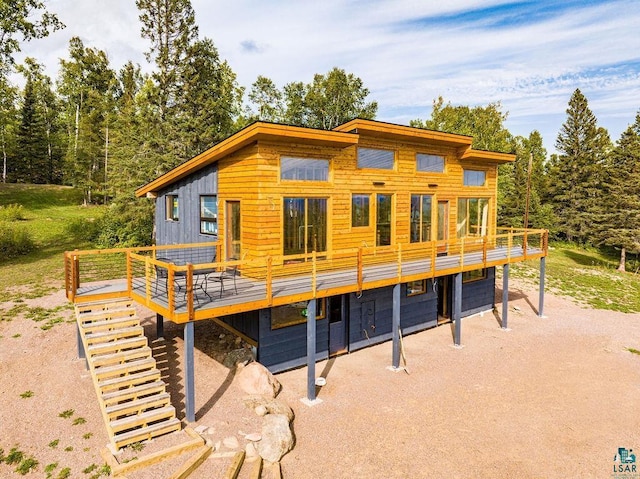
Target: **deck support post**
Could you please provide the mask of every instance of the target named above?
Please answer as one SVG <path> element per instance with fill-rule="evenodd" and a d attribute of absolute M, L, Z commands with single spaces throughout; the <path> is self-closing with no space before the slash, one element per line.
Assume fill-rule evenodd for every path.
<path fill-rule="evenodd" d="M 86 359 L 86 354 L 82 340 L 80 329 L 80 326 L 76 323 L 77 342 L 78 358 L 81 359 L 85 359 L 85 366 L 87 370 L 89 369 L 89 365 L 87 360 Z"/>
<path fill-rule="evenodd" d="M 164 337 L 164 319 L 162 315 L 158 313 L 156 313 L 156 338 L 159 339 L 163 339 Z"/>
<path fill-rule="evenodd" d="M 453 313 L 453 317 L 455 329 L 454 342 L 454 346 L 461 347 L 461 320 L 462 298 L 462 273 L 456 273 L 454 276 L 454 296 L 453 300 L 454 304 Z"/>
<path fill-rule="evenodd" d="M 314 298 L 309 301 L 307 308 L 307 399 L 310 404 L 316 401 L 315 376 L 316 344 L 316 299 Z"/>
<path fill-rule="evenodd" d="M 399 369 L 400 359 L 400 346 L 399 342 L 400 332 L 400 292 L 401 288 L 400 284 L 396 284 L 393 288 L 392 320 L 392 369 Z"/>
<path fill-rule="evenodd" d="M 503 264 L 503 277 L 502 300 L 502 315 L 501 326 L 503 330 L 508 329 L 508 305 L 509 271 L 509 263 Z"/>
<path fill-rule="evenodd" d="M 546 257 L 540 257 L 540 275 L 539 294 L 539 298 L 538 317 L 544 317 L 544 296 L 545 284 L 546 262 Z"/>
<path fill-rule="evenodd" d="M 195 422 L 195 411 L 194 370 L 194 322 L 190 321 L 185 324 L 184 329 L 184 377 L 185 399 L 185 413 L 187 422 Z"/>

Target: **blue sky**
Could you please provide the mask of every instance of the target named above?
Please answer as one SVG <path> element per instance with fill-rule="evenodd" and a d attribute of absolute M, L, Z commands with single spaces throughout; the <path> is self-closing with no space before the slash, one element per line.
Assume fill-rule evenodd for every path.
<path fill-rule="evenodd" d="M 556 136 L 566 117 L 567 102 L 577 87 L 585 94 L 600 126 L 606 127 L 615 141 L 640 109 L 640 2 L 636 0 L 543 0 L 539 1 L 463 0 L 192 0 L 201 36 L 211 38 L 247 90 L 259 74 L 272 78 L 280 88 L 290 81 L 311 81 L 314 73 L 325 73 L 335 66 L 361 77 L 379 106 L 377 119 L 401 124 L 430 115 L 433 100 L 439 96 L 455 105 L 482 105 L 499 101 L 508 115 L 507 126 L 512 133 L 526 136 L 534 129 L 541 132 L 548 152 L 553 154 Z M 115 69 L 131 58 L 149 72 L 143 53 L 149 45 L 141 36 L 135 0 L 48 0 L 48 9 L 58 13 L 67 28 L 45 39 L 25 44 L 22 52 L 44 62 L 50 75 L 57 74 L 59 59 L 66 56 L 69 37 L 77 35 L 89 46 L 106 50 Z"/>

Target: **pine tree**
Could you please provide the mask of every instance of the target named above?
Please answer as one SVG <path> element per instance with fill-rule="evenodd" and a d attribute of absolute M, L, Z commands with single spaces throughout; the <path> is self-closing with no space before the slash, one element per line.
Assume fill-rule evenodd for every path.
<path fill-rule="evenodd" d="M 626 253 L 640 253 L 640 111 L 636 116 L 634 124 L 629 126 L 622 134 L 606 165 L 604 185 L 604 201 L 602 205 L 602 214 L 599 219 L 598 238 L 600 244 L 620 248 L 620 260 L 618 269 L 624 272 L 626 268 Z"/>
<path fill-rule="evenodd" d="M 9 159 L 12 159 L 15 145 L 15 133 L 18 123 L 18 114 L 16 105 L 18 94 L 17 88 L 9 84 L 5 77 L 0 76 L 0 154 L 2 158 L 1 175 L 3 184 L 7 182 L 8 166 Z"/>
<path fill-rule="evenodd" d="M 607 130 L 598 127 L 596 118 L 589 108 L 587 100 L 578 88 L 576 89 L 569 102 L 566 121 L 561 128 L 556 143 L 556 147 L 560 154 L 554 167 L 554 175 L 550 179 L 551 196 L 555 212 L 559 219 L 559 231 L 568 240 L 584 244 L 593 243 L 593 224 L 601 209 L 603 164 L 611 146 Z"/>

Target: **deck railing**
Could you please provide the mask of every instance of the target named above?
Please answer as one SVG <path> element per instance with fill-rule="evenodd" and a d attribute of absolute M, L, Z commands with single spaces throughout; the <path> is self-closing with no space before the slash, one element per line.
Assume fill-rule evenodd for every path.
<path fill-rule="evenodd" d="M 379 247 L 365 247 L 288 256 L 244 257 L 238 260 L 220 261 L 220 243 L 211 243 L 84 251 L 65 252 L 65 281 L 68 299 L 74 301 L 79 291 L 84 299 L 123 295 L 130 296 L 168 318 L 179 322 L 204 317 L 202 302 L 203 282 L 209 276 L 232 270 L 247 282 L 257 285 L 244 301 L 246 305 L 221 301 L 207 293 L 204 300 L 218 315 L 271 306 L 347 292 L 357 292 L 387 285 L 429 278 L 547 256 L 548 234 L 546 230 L 522 229 L 500 229 L 495 236 L 471 237 L 421 243 L 401 244 Z M 89 284 L 112 283 L 120 281 L 120 287 L 110 292 L 102 291 L 94 295 L 84 289 Z M 342 273 L 350 278 L 348 285 L 331 286 L 331 277 Z M 293 287 L 306 281 L 304 289 Z"/>

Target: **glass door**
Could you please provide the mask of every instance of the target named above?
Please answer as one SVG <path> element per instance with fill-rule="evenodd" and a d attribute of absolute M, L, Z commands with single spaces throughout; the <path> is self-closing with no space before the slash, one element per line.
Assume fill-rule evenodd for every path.
<path fill-rule="evenodd" d="M 225 233 L 226 239 L 226 261 L 237 260 L 241 258 L 241 216 L 240 201 L 226 201 L 226 229 Z"/>

